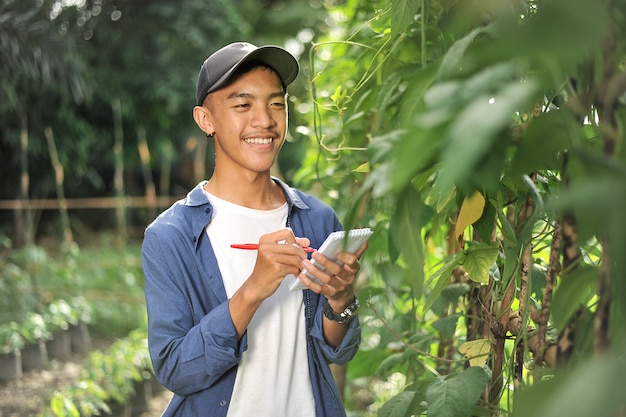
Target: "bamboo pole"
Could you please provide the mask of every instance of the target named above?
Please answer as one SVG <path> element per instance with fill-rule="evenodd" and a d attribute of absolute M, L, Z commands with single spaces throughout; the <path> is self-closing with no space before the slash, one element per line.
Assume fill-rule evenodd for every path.
<path fill-rule="evenodd" d="M 159 183 L 159 195 L 166 196 L 170 194 L 171 170 L 173 151 L 172 145 L 168 142 L 161 151 L 161 163 Z"/>
<path fill-rule="evenodd" d="M 112 100 L 114 136 L 114 163 L 115 167 L 114 180 L 115 193 L 119 203 L 116 206 L 116 217 L 118 245 L 122 248 L 125 246 L 126 238 L 126 214 L 123 202 L 124 194 L 124 184 L 123 179 L 124 173 L 123 150 L 123 130 L 121 110 L 121 103 L 119 99 Z"/>
<path fill-rule="evenodd" d="M 138 143 L 138 149 L 142 165 L 142 169 L 146 190 L 146 199 L 150 208 L 150 218 L 155 218 L 157 213 L 156 190 L 152 174 L 150 151 L 147 143 L 145 127 L 142 125 L 137 129 Z"/>
<path fill-rule="evenodd" d="M 51 127 L 47 127 L 44 132 L 48 146 L 50 156 L 54 171 L 55 171 L 55 180 L 58 203 L 65 244 L 69 247 L 73 242 L 73 237 L 69 219 L 67 203 L 65 197 L 63 184 L 64 182 L 64 169 L 59 159 L 53 133 Z"/>
<path fill-rule="evenodd" d="M 16 229 L 16 234 L 15 239 L 17 247 L 26 246 L 28 247 L 34 245 L 34 234 L 32 213 L 28 205 L 29 195 L 29 178 L 28 155 L 28 124 L 26 114 L 22 113 L 21 118 L 20 151 L 20 171 L 21 169 L 20 185 L 19 204 L 15 211 Z"/>

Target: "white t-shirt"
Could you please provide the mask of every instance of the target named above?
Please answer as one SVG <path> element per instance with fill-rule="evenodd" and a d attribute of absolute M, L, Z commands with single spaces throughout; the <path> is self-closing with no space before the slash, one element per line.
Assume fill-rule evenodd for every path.
<path fill-rule="evenodd" d="M 248 350 L 243 353 L 238 369 L 227 417 L 276 416 L 315 417 L 315 404 L 308 370 L 307 347 L 302 291 L 289 291 L 290 281 L 288 277 L 273 295 L 262 303 L 247 328 Z M 260 236 L 285 227 L 288 213 L 287 203 L 278 209 L 265 211 L 252 209 L 234 204 L 206 193 L 214 209 L 213 219 L 207 227 L 207 233 L 214 249 L 223 279 L 227 295 L 230 299 L 251 274 L 256 261 L 257 251 L 230 248 L 232 243 L 258 243 Z"/>

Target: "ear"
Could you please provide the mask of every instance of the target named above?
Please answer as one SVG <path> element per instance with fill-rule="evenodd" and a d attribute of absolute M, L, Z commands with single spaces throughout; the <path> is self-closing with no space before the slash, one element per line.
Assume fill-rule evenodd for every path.
<path fill-rule="evenodd" d="M 193 117 L 196 123 L 200 129 L 208 135 L 212 135 L 214 133 L 214 129 L 210 120 L 210 116 L 208 111 L 205 107 L 199 106 L 195 106 L 193 110 Z"/>

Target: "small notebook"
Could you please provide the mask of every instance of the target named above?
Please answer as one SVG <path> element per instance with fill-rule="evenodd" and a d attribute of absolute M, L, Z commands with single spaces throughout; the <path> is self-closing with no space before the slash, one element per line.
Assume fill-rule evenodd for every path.
<path fill-rule="evenodd" d="M 360 229 L 353 229 L 347 232 L 347 242 L 346 239 L 346 231 L 340 231 L 332 232 L 323 243 L 317 251 L 321 253 L 335 262 L 339 253 L 343 251 L 353 253 L 359 249 L 369 238 L 374 232 L 369 228 L 362 228 Z M 308 288 L 296 277 L 294 277 L 295 281 L 290 285 L 290 290 L 294 291 Z M 324 269 L 313 259 L 312 263 L 321 269 Z M 311 279 L 315 279 L 309 274 L 308 274 Z"/>

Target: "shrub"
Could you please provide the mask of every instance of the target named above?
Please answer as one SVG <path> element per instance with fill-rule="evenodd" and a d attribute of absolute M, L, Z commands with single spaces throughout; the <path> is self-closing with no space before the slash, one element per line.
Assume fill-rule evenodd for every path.
<path fill-rule="evenodd" d="M 41 340 L 49 340 L 52 338 L 52 334 L 48 328 L 46 321 L 42 315 L 37 313 L 29 313 L 24 321 L 19 326 L 19 333 L 28 343 L 35 343 Z"/>
<path fill-rule="evenodd" d="M 21 349 L 24 345 L 24 339 L 19 331 L 19 326 L 17 322 L 14 321 L 0 325 L 0 354 L 7 355 L 15 353 Z"/>

